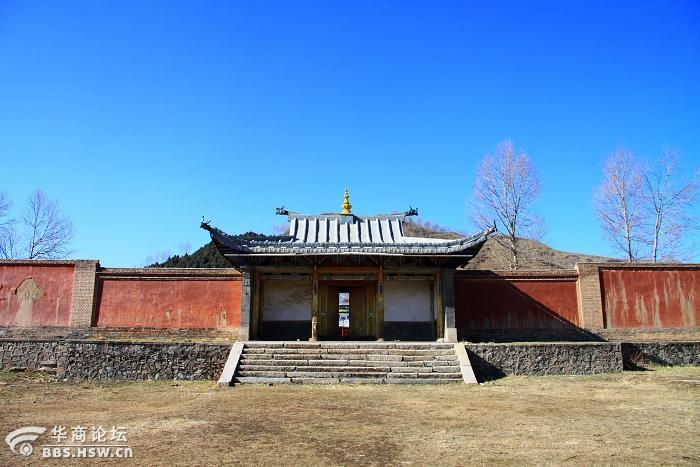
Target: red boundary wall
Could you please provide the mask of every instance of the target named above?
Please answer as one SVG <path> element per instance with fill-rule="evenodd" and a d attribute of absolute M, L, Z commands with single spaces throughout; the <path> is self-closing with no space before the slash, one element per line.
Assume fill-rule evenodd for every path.
<path fill-rule="evenodd" d="M 574 330 L 579 328 L 580 324 L 576 290 L 577 278 L 576 271 L 546 272 L 503 272 L 481 271 L 460 271 L 455 277 L 456 325 L 460 335 L 482 331 L 547 330 Z"/>
<path fill-rule="evenodd" d="M 70 319 L 74 285 L 75 265 L 70 262 L 63 262 L 41 263 L 3 261 L 0 265 L 0 326 L 68 326 Z"/>
<path fill-rule="evenodd" d="M 700 319 L 700 265 L 658 265 L 634 263 L 580 263 L 576 270 L 535 272 L 459 271 L 455 275 L 455 322 L 463 337 L 468 332 L 540 330 L 555 331 L 570 330 L 607 337 L 626 332 L 652 331 L 665 335 L 682 329 L 684 338 L 696 336 Z M 216 329 L 235 334 L 241 326 L 242 275 L 233 269 L 107 269 L 90 260 L 66 261 L 40 261 L 0 260 L 0 327 L 89 327 L 105 330 L 122 328 L 177 329 Z"/>
<path fill-rule="evenodd" d="M 605 327 L 610 329 L 695 328 L 700 322 L 700 268 L 692 267 L 679 268 L 659 267 L 628 267 L 614 268 L 601 267 L 600 275 Z"/>
<path fill-rule="evenodd" d="M 198 328 L 236 328 L 240 327 L 241 291 L 241 279 L 235 272 L 232 276 L 231 271 L 221 274 L 215 270 L 187 270 L 183 271 L 138 269 L 129 270 L 117 269 L 106 269 L 98 274 L 97 300 L 95 326 L 100 327 Z"/>

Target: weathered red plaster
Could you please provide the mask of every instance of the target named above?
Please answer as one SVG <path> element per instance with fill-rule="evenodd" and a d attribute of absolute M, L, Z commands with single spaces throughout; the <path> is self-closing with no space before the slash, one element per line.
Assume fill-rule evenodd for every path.
<path fill-rule="evenodd" d="M 512 329 L 555 329 L 579 326 L 576 287 L 576 282 L 571 280 L 522 280 L 497 278 L 499 279 L 455 280 L 456 321 L 459 329 L 489 330 Z"/>
<path fill-rule="evenodd" d="M 0 325 L 11 326 L 18 324 L 18 313 L 22 308 L 24 316 L 30 316 L 29 326 L 65 326 L 69 325 L 74 275 L 74 265 L 49 265 L 45 264 L 29 265 L 5 264 L 0 266 Z M 31 298 L 23 305 L 17 292 L 21 284 L 30 279 L 36 287 Z"/>
<path fill-rule="evenodd" d="M 173 328 L 238 328 L 240 323 L 241 282 L 237 280 L 151 280 L 129 279 L 100 279 L 97 318 L 97 327 L 150 327 Z"/>
<path fill-rule="evenodd" d="M 661 269 L 657 268 L 641 269 L 601 269 L 603 303 L 606 328 L 666 328 L 697 327 L 700 322 L 700 269 Z"/>

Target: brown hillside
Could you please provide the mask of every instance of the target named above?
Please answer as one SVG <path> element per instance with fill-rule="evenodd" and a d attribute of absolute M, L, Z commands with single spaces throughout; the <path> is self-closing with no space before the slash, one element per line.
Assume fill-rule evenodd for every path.
<path fill-rule="evenodd" d="M 551 248 L 537 241 L 520 239 L 525 244 L 524 253 L 521 259 L 522 263 L 522 270 L 550 270 L 573 269 L 576 263 L 589 262 L 619 262 L 619 260 L 605 257 L 562 251 Z M 506 257 L 506 248 L 497 242 L 495 238 L 490 237 L 477 255 L 467 265 L 466 269 L 489 270 L 508 269 L 502 258 Z"/>
<path fill-rule="evenodd" d="M 619 260 L 605 257 L 561 251 L 549 247 L 540 242 L 522 239 L 525 245 L 525 253 L 522 259 L 522 270 L 550 270 L 573 269 L 577 262 L 619 262 Z M 491 235 L 480 251 L 469 263 L 466 268 L 472 270 L 491 270 L 508 269 L 503 260 L 506 256 L 506 249 Z M 460 237 L 457 233 L 448 231 L 437 226 L 432 225 L 428 226 L 409 221 L 404 223 L 404 233 L 409 236 L 452 239 Z"/>

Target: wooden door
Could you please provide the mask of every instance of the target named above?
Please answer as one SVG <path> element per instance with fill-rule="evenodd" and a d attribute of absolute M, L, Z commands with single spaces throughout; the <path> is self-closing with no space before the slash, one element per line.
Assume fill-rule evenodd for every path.
<path fill-rule="evenodd" d="M 319 314 L 318 335 L 322 338 L 334 338 L 338 336 L 338 296 L 339 288 L 325 284 L 319 284 Z"/>
<path fill-rule="evenodd" d="M 319 313 L 318 334 L 320 338 L 336 338 L 340 337 L 339 320 L 339 293 L 343 291 L 350 293 L 350 338 L 359 338 L 376 337 L 376 286 L 372 285 L 352 286 L 340 286 L 325 284 L 319 284 Z"/>
<path fill-rule="evenodd" d="M 376 337 L 376 319 L 375 314 L 376 306 L 376 288 L 372 285 L 366 286 L 357 286 L 349 287 L 350 293 L 350 333 L 351 337 L 365 338 L 368 337 Z"/>

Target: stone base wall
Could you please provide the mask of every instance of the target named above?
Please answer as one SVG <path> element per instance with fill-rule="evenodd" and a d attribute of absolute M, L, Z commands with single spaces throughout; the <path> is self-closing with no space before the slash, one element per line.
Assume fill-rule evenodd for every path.
<path fill-rule="evenodd" d="M 674 366 L 685 365 L 700 366 L 700 342 L 697 341 L 693 342 L 655 342 L 633 343 L 621 343 L 625 369 L 640 369 L 651 365 Z"/>
<path fill-rule="evenodd" d="M 159 341 L 175 341 L 180 342 L 191 341 L 215 343 L 233 343 L 238 337 L 239 328 L 222 329 L 200 328 L 173 328 L 169 329 L 159 328 L 131 327 L 99 328 L 45 327 L 0 327 L 0 338 L 30 339 L 37 340 L 55 340 L 59 339 L 72 340 L 136 340 Z"/>
<path fill-rule="evenodd" d="M 476 375 L 479 380 L 493 379 L 509 375 L 579 375 L 618 372 L 623 371 L 623 364 L 621 348 L 619 343 L 587 343 L 539 344 L 465 344 L 466 348 Z"/>
<path fill-rule="evenodd" d="M 56 370 L 59 365 L 65 365 L 68 354 L 68 346 L 65 341 L 51 340 L 42 341 L 40 340 L 30 340 L 0 339 L 0 370 L 22 369 L 33 370 L 38 370 L 45 367 Z"/>
<path fill-rule="evenodd" d="M 476 343 L 502 343 L 543 342 L 563 341 L 570 342 L 597 342 L 605 340 L 596 334 L 591 333 L 579 328 L 569 327 L 571 328 L 547 329 L 498 329 L 490 330 L 458 329 L 458 337 L 460 341 Z"/>
<path fill-rule="evenodd" d="M 602 338 L 608 341 L 621 342 L 683 342 L 700 340 L 700 328 L 670 328 L 650 329 L 646 328 L 618 329 L 610 329 L 602 330 L 598 333 Z"/>
<path fill-rule="evenodd" d="M 58 379 L 80 380 L 87 379 L 110 380 L 204 380 L 214 380 L 218 378 L 230 350 L 230 345 L 177 343 L 173 344 L 159 343 L 139 343 L 112 341 L 107 342 L 76 340 L 32 340 L 0 339 L 0 369 L 23 368 L 31 370 L 47 367 L 55 372 Z"/>
<path fill-rule="evenodd" d="M 216 380 L 220 376 L 230 349 L 230 345 L 194 344 L 133 343 L 119 342 L 95 342 L 77 341 L 68 343 L 68 354 L 64 370 L 59 367 L 59 375 L 69 379 L 77 380 L 88 379 L 111 380 Z"/>
<path fill-rule="evenodd" d="M 43 369 L 54 371 L 59 379 L 79 380 L 88 379 L 111 380 L 146 380 L 150 379 L 169 380 L 217 380 L 223 368 L 230 349 L 230 344 L 176 343 L 72 340 L 0 339 L 0 370 L 8 370 L 14 367 L 32 370 Z M 556 343 L 516 344 L 465 344 L 477 378 L 481 381 L 499 378 L 508 375 L 578 375 L 619 372 L 625 369 L 639 369 L 649 365 L 700 365 L 700 341 L 676 343 Z"/>

